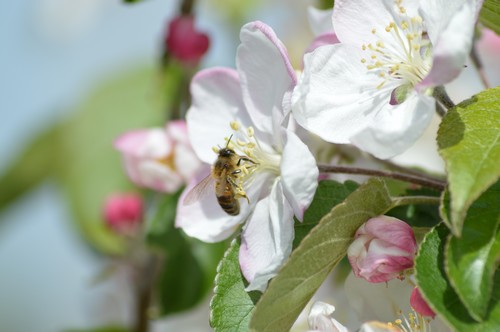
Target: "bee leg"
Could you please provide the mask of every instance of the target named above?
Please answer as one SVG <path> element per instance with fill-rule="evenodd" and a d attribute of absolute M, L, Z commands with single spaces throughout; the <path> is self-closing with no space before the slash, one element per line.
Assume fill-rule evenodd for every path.
<path fill-rule="evenodd" d="M 258 164 L 251 159 L 247 157 L 240 157 L 237 163 L 237 166 L 240 166 L 241 162 L 242 161 L 246 161 L 251 163 L 255 165 Z"/>
<path fill-rule="evenodd" d="M 240 198 L 245 198 L 247 201 L 249 205 L 250 203 L 249 199 L 246 194 L 247 193 L 242 192 L 239 192 L 235 194 L 235 198 L 239 199 Z"/>

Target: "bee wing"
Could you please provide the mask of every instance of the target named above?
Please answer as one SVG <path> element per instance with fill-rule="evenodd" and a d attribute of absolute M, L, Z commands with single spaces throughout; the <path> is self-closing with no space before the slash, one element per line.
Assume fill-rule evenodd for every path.
<path fill-rule="evenodd" d="M 214 193 L 214 184 L 215 182 L 213 177 L 209 174 L 194 187 L 188 192 L 183 201 L 183 205 L 190 205 L 204 197 L 209 193 Z"/>

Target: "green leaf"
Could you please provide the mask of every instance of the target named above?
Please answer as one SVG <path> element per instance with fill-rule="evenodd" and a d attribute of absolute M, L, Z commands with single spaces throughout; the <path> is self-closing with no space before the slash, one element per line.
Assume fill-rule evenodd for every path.
<path fill-rule="evenodd" d="M 447 278 L 444 267 L 445 255 L 445 246 L 447 239 L 450 235 L 450 231 L 444 224 L 440 224 L 428 233 L 420 247 L 418 254 L 415 261 L 415 266 L 417 283 L 424 297 L 433 310 L 440 315 L 447 323 L 458 331 L 498 331 L 500 327 L 500 273 L 497 271 L 495 278 L 495 282 L 486 320 L 481 323 L 476 322 L 471 316 L 466 308 L 461 301 Z"/>
<path fill-rule="evenodd" d="M 479 20 L 483 25 L 494 31 L 498 34 L 500 34 L 500 0 L 485 0 L 482 8 L 480 13 Z"/>
<path fill-rule="evenodd" d="M 379 179 L 371 179 L 356 190 L 342 203 L 334 207 L 303 240 L 284 265 L 278 275 L 274 278 L 256 306 L 250 325 L 252 331 L 288 331 L 309 300 L 338 262 L 344 257 L 357 229 L 370 218 L 383 214 L 391 207 L 391 199 L 383 181 Z"/>
<path fill-rule="evenodd" d="M 500 87 L 484 91 L 461 103 L 449 111 L 443 119 L 439 129 L 437 138 L 440 154 L 446 163 L 451 201 L 451 229 L 454 234 L 460 236 L 464 218 L 470 205 L 490 186 L 497 181 L 500 175 L 500 146 L 499 142 L 500 134 Z"/>
<path fill-rule="evenodd" d="M 500 261 L 500 232 L 498 231 L 500 223 L 500 207 L 497 202 L 500 195 L 500 182 L 498 182 L 478 198 L 469 209 L 467 216 L 464 222 L 463 232 L 461 238 L 451 237 L 448 243 L 446 265 L 449 279 L 458 295 L 473 317 L 479 321 L 483 321 L 486 317 L 488 306 L 492 292 L 494 274 Z"/>
<path fill-rule="evenodd" d="M 215 280 L 215 284 L 214 295 L 210 305 L 211 309 L 210 322 L 211 327 L 216 331 L 248 331 L 251 314 L 254 308 L 254 303 L 258 300 L 260 293 L 255 291 L 247 293 L 245 290 L 245 282 L 240 270 L 239 262 L 238 258 L 240 245 L 240 239 L 234 239 L 230 247 L 226 252 L 217 269 L 217 276 Z"/>
<path fill-rule="evenodd" d="M 309 207 L 306 211 L 302 222 L 295 221 L 295 236 L 293 244 L 293 248 L 296 248 L 305 236 L 310 232 L 312 228 L 316 226 L 322 217 L 328 213 L 335 206 L 340 203 L 359 186 L 356 182 L 351 181 L 347 181 L 343 184 L 330 180 L 325 180 L 320 182 L 316 191 L 314 198 Z"/>

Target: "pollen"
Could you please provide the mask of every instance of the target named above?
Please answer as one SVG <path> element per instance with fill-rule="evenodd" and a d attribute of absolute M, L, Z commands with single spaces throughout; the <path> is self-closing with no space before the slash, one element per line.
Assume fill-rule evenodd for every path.
<path fill-rule="evenodd" d="M 372 34 L 376 34 L 376 29 L 374 28 L 372 28 L 371 31 Z"/>
<path fill-rule="evenodd" d="M 361 63 L 366 63 L 366 59 L 364 58 L 362 58 L 361 61 Z"/>
<path fill-rule="evenodd" d="M 248 127 L 247 130 L 247 134 L 249 137 L 253 137 L 254 135 L 254 131 L 253 127 Z"/>
<path fill-rule="evenodd" d="M 249 143 L 244 141 L 243 141 L 239 139 L 236 140 L 236 141 L 239 146 L 245 146 Z"/>

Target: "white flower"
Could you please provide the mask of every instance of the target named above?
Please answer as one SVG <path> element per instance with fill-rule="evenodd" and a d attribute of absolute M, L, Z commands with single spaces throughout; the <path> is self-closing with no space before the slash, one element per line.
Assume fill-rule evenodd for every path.
<path fill-rule="evenodd" d="M 341 43 L 318 48 L 312 53 L 306 54 L 304 72 L 293 94 L 293 111 L 298 124 L 330 142 L 345 144 L 350 143 L 380 158 L 389 158 L 404 151 L 419 138 L 431 120 L 435 109 L 435 100 L 430 96 L 432 87 L 449 82 L 458 75 L 464 64 L 471 47 L 475 21 L 482 1 L 478 0 L 423 1 L 382 0 L 374 1 L 370 0 L 344 1 L 334 1 L 333 22 L 336 35 Z"/>
<path fill-rule="evenodd" d="M 168 122 L 165 128 L 154 128 L 131 131 L 123 134 L 115 140 L 114 147 L 122 153 L 124 167 L 127 174 L 131 181 L 138 186 L 148 188 L 162 192 L 171 193 L 176 191 L 187 182 L 191 180 L 195 174 L 199 171 L 201 163 L 194 153 L 188 141 L 186 123 L 180 120 Z"/>
<path fill-rule="evenodd" d="M 239 155 L 249 157 L 253 162 L 243 162 L 241 175 L 237 181 L 238 191 L 249 199 L 239 199 L 240 211 L 238 215 L 231 216 L 224 212 L 216 200 L 215 193 L 200 197 L 199 201 L 189 205 L 184 204 L 184 197 L 197 182 L 190 184 L 179 200 L 176 224 L 189 235 L 207 242 L 221 241 L 231 235 L 242 223 L 246 222 L 243 230 L 239 258 L 243 274 L 250 283 L 246 290 L 264 290 L 269 279 L 274 276 L 281 265 L 291 252 L 294 233 L 293 214 L 301 221 L 304 211 L 311 202 L 317 186 L 318 170 L 313 156 L 289 126 L 290 94 L 296 82 L 295 72 L 290 64 L 286 50 L 270 28 L 261 22 L 253 22 L 244 26 L 240 33 L 241 42 L 237 54 L 237 71 L 225 68 L 207 69 L 197 74 L 191 83 L 192 105 L 187 114 L 188 132 L 195 152 L 202 161 L 211 165 L 217 157 L 213 150 L 215 146 L 225 147 L 231 135 L 229 146 Z M 199 175 L 198 182 L 209 173 L 208 166 L 204 173 Z"/>
<path fill-rule="evenodd" d="M 322 302 L 318 301 L 313 304 L 310 311 L 308 318 L 309 329 L 310 328 L 309 332 L 348 332 L 348 329 L 337 321 L 332 316 L 335 310 L 335 307 L 327 303 Z"/>

